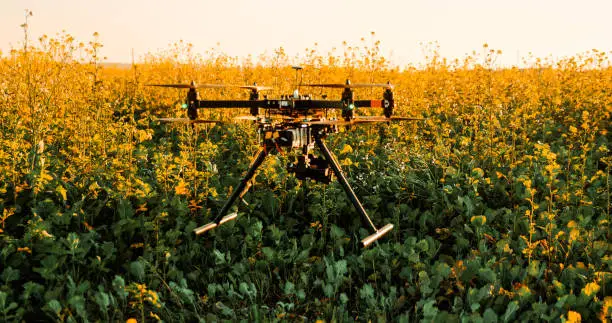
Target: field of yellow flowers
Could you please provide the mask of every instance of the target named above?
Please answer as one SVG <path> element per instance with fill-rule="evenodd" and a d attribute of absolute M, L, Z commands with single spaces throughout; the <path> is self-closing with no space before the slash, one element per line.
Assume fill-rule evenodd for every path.
<path fill-rule="evenodd" d="M 274 320 L 490 322 L 531 321 L 611 321 L 612 305 L 611 158 L 612 69 L 606 53 L 595 50 L 558 61 L 528 58 L 525 68 L 498 68 L 495 62 L 499 52 L 486 46 L 462 60 L 446 60 L 431 50 L 426 67 L 393 68 L 381 55 L 377 41 L 367 41 L 331 54 L 308 49 L 299 62 L 304 68 L 303 82 L 341 82 L 348 77 L 355 82 L 394 82 L 397 115 L 424 117 L 425 121 L 349 129 L 330 137 L 330 146 L 344 165 L 349 179 L 376 223 L 394 223 L 395 229 L 369 249 L 359 249 L 358 242 L 367 232 L 338 184 L 300 183 L 284 169 L 288 156 L 274 156 L 263 165 L 237 221 L 198 239 L 190 231 L 215 215 L 257 150 L 256 133 L 250 124 L 188 127 L 161 125 L 155 118 L 185 115 L 180 106 L 185 94 L 177 90 L 145 88 L 146 83 L 199 81 L 203 83 L 264 84 L 278 89 L 269 95 L 292 93 L 295 77 L 289 63 L 296 62 L 281 49 L 268 56 L 239 60 L 214 49 L 198 55 L 189 44 L 179 42 L 166 52 L 147 55 L 139 63 L 125 69 L 101 64 L 99 41 L 81 43 L 65 33 L 0 55 L 0 321 L 60 320 L 68 322 Z M 201 95 L 210 98 L 244 98 L 246 93 L 233 90 L 203 90 Z M 203 117 L 230 120 L 232 113 L 203 110 Z M 358 92 L 358 96 L 381 96 L 376 90 Z"/>

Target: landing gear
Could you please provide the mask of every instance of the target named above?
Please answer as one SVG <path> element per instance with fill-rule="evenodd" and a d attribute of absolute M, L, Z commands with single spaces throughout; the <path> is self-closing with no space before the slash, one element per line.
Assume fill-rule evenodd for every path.
<path fill-rule="evenodd" d="M 327 183 L 331 182 L 331 171 L 334 173 L 354 207 L 364 220 L 366 220 L 374 232 L 373 234 L 361 240 L 361 246 L 366 247 L 393 229 L 393 224 L 388 224 L 379 229 L 374 224 L 348 182 L 339 164 L 326 145 L 323 139 L 326 134 L 325 128 L 314 128 L 304 132 L 309 134 L 308 143 L 304 146 L 304 154 L 298 157 L 297 164 L 289 165 L 288 170 L 294 173 L 296 177 L 301 180 L 311 179 L 318 182 Z M 237 213 L 226 214 L 237 198 L 242 197 L 248 189 L 249 183 L 265 159 L 267 155 L 279 149 L 279 144 L 273 139 L 264 141 L 261 148 L 249 167 L 245 175 L 232 193 L 219 213 L 217 217 L 219 220 L 194 229 L 196 235 L 201 234 L 227 222 L 233 220 L 237 217 Z M 317 147 L 323 155 L 321 158 L 308 153 L 313 146 Z M 295 129 L 286 129 L 283 131 L 295 132 Z M 272 135 L 267 138 L 274 138 L 276 136 Z M 276 138 L 283 138 L 277 135 Z M 301 131 L 306 130 L 302 128 Z"/>

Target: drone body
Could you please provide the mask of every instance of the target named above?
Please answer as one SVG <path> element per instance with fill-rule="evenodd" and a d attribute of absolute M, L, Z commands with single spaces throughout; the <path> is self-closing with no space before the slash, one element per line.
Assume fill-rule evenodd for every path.
<path fill-rule="evenodd" d="M 341 100 L 314 100 L 310 95 L 302 96 L 297 89 L 292 95 L 286 95 L 276 99 L 260 98 L 260 92 L 271 88 L 254 85 L 250 86 L 232 86 L 250 90 L 249 100 L 201 100 L 197 88 L 222 88 L 231 86 L 216 84 L 197 85 L 194 81 L 190 84 L 151 84 L 150 86 L 181 88 L 188 88 L 187 101 L 183 106 L 187 108 L 188 119 L 163 118 L 158 120 L 165 122 L 216 123 L 220 121 L 198 119 L 198 109 L 213 108 L 248 108 L 251 115 L 238 117 L 239 120 L 252 120 L 256 122 L 260 136 L 260 148 L 241 181 L 233 191 L 217 216 L 218 220 L 197 228 L 193 231 L 198 235 L 204 233 L 236 218 L 238 213 L 226 214 L 237 199 L 245 195 L 258 168 L 269 154 L 290 150 L 297 150 L 301 152 L 295 163 L 291 163 L 287 168 L 300 180 L 312 180 L 326 184 L 331 182 L 333 173 L 337 178 L 355 208 L 375 232 L 361 241 L 364 248 L 394 228 L 390 223 L 379 229 L 374 224 L 349 184 L 338 162 L 325 144 L 324 139 L 328 134 L 338 132 L 338 127 L 358 124 L 410 120 L 422 120 L 417 118 L 392 118 L 394 103 L 391 84 L 351 84 L 348 80 L 343 84 L 315 84 L 301 85 L 307 87 L 343 88 Z M 354 100 L 353 88 L 371 88 L 380 87 L 385 88 L 382 99 L 368 100 Z M 384 117 L 356 117 L 354 111 L 359 108 L 383 108 Z M 341 110 L 342 120 L 327 119 L 328 110 Z M 316 157 L 310 152 L 317 147 L 323 156 Z M 280 121 L 272 119 L 280 117 Z"/>

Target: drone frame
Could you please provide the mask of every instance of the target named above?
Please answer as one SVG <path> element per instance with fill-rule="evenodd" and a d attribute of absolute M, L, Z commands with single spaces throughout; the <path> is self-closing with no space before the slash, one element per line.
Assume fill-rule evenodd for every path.
<path fill-rule="evenodd" d="M 343 88 L 341 100 L 314 100 L 309 96 L 300 96 L 297 90 L 290 96 L 283 96 L 277 99 L 260 98 L 260 91 L 271 89 L 256 84 L 247 86 L 232 86 L 216 84 L 207 84 L 197 85 L 194 81 L 189 84 L 149 84 L 152 86 L 188 88 L 186 107 L 189 119 L 160 119 L 160 121 L 185 121 L 191 123 L 213 123 L 218 121 L 198 119 L 198 109 L 215 108 L 248 108 L 251 116 L 241 118 L 255 120 L 259 125 L 259 131 L 264 134 L 260 149 L 242 178 L 217 215 L 216 220 L 192 230 L 197 236 L 238 218 L 237 212 L 227 214 L 238 198 L 242 198 L 250 187 L 257 170 L 269 154 L 280 151 L 284 148 L 302 149 L 303 155 L 298 158 L 298 166 L 288 168 L 301 180 L 310 179 L 328 184 L 331 180 L 331 169 L 351 202 L 363 220 L 367 222 L 374 232 L 361 240 L 361 246 L 367 247 L 393 229 L 393 224 L 387 224 L 380 228 L 376 227 L 346 178 L 338 162 L 323 140 L 327 135 L 338 131 L 337 127 L 356 124 L 385 122 L 407 120 L 423 120 L 419 118 L 392 117 L 394 108 L 393 87 L 390 83 L 367 84 L 361 83 L 353 84 L 347 79 L 344 84 L 312 84 L 300 85 L 307 87 Z M 223 88 L 225 87 L 236 87 L 250 90 L 249 100 L 201 100 L 197 88 Z M 382 100 L 354 100 L 353 88 L 371 88 L 380 87 L 385 89 Z M 383 108 L 384 117 L 357 117 L 354 111 L 359 108 Z M 323 117 L 328 110 L 341 110 L 343 120 L 329 120 Z M 279 123 L 273 123 L 267 118 L 260 118 L 260 109 L 264 110 L 266 116 L 278 115 L 287 119 Z M 324 158 L 316 158 L 308 154 L 316 146 Z M 314 115 L 318 117 L 309 118 Z"/>

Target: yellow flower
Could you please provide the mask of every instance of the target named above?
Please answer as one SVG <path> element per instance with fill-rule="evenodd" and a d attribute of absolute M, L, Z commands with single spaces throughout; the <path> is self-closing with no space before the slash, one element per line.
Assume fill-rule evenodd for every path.
<path fill-rule="evenodd" d="M 569 236 L 569 242 L 573 242 L 579 239 L 580 232 L 579 230 L 574 228 L 575 229 L 571 229 Z"/>
<path fill-rule="evenodd" d="M 189 190 L 186 185 L 186 184 L 182 179 L 177 186 L 175 188 L 175 194 L 178 195 L 187 195 L 189 194 Z"/>
<path fill-rule="evenodd" d="M 33 253 L 32 252 L 30 248 L 28 247 L 24 247 L 22 248 L 20 247 L 16 250 L 19 252 L 25 252 L 29 254 Z"/>
<path fill-rule="evenodd" d="M 571 133 L 576 134 L 577 132 L 577 128 L 573 126 L 570 126 L 569 129 Z"/>
<path fill-rule="evenodd" d="M 340 154 L 344 154 L 351 153 L 353 150 L 351 146 L 347 144 L 345 144 L 343 148 L 340 153 Z"/>
<path fill-rule="evenodd" d="M 138 321 L 134 318 L 130 318 L 126 320 L 126 323 L 137 323 Z"/>
<path fill-rule="evenodd" d="M 484 175 L 484 171 L 480 168 L 475 168 L 472 170 L 472 174 L 474 174 L 478 177 L 483 177 Z"/>
<path fill-rule="evenodd" d="M 156 314 L 152 312 L 149 313 L 150 317 L 151 317 L 159 321 L 162 319 Z"/>
<path fill-rule="evenodd" d="M 567 314 L 567 321 L 565 322 L 572 323 L 577 323 L 581 322 L 581 315 L 578 313 L 574 311 L 569 311 Z"/>
<path fill-rule="evenodd" d="M 353 165 L 353 163 L 350 158 L 345 158 L 345 159 L 341 161 L 341 165 L 344 166 L 349 166 Z"/>
<path fill-rule="evenodd" d="M 586 130 L 589 130 L 589 126 L 587 122 L 583 122 L 581 125 L 581 129 L 582 128 Z"/>
<path fill-rule="evenodd" d="M 589 283 L 582 289 L 582 293 L 589 297 L 596 294 L 600 289 L 600 286 L 595 282 L 591 282 L 593 283 Z"/>
<path fill-rule="evenodd" d="M 517 292 L 518 295 L 522 297 L 526 297 L 530 295 L 531 295 L 531 291 L 527 285 L 522 285 Z"/>
<path fill-rule="evenodd" d="M 603 305 L 602 307 L 602 311 L 600 314 L 599 319 L 603 322 L 607 322 L 606 319 L 606 317 L 610 317 L 609 313 L 610 314 L 612 314 L 612 296 L 606 296 L 604 299 Z"/>
<path fill-rule="evenodd" d="M 485 224 L 486 222 L 486 217 L 481 215 L 482 216 L 472 216 L 470 221 L 473 225 L 477 226 L 481 226 Z"/>

